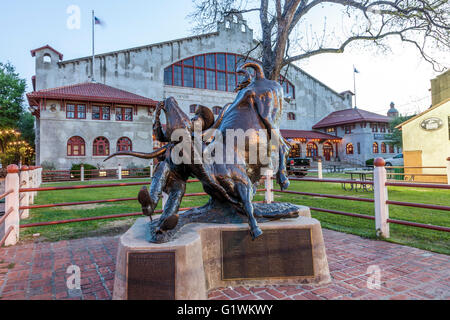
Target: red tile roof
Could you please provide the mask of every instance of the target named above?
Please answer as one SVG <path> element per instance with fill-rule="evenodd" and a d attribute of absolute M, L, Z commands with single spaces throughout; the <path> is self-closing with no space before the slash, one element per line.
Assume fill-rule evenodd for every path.
<path fill-rule="evenodd" d="M 38 105 L 38 100 L 42 98 L 51 99 L 59 99 L 110 103 L 118 103 L 136 105 L 155 106 L 158 102 L 151 99 L 103 84 L 92 82 L 88 82 L 84 83 L 54 88 L 42 90 L 26 94 L 30 105 Z"/>
<path fill-rule="evenodd" d="M 282 130 L 284 129 L 280 130 L 281 134 L 285 139 L 294 138 L 315 139 L 331 140 L 336 139 L 336 140 L 340 140 L 343 138 L 316 131 L 298 130 Z"/>
<path fill-rule="evenodd" d="M 311 128 L 316 129 L 340 125 L 353 123 L 364 122 L 381 122 L 388 123 L 389 119 L 388 117 L 364 110 L 355 108 L 352 108 L 333 112 L 321 120 Z"/>
<path fill-rule="evenodd" d="M 47 45 L 30 51 L 33 58 L 35 56 L 36 52 L 37 52 L 44 49 L 49 49 L 55 52 L 59 56 L 60 60 L 63 60 L 63 54 L 59 52 L 47 44 Z"/>

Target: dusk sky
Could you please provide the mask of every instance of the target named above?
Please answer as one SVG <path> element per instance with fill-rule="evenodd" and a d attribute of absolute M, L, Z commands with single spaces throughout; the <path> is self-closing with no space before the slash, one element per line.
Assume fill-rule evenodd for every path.
<path fill-rule="evenodd" d="M 87 56 L 91 54 L 91 10 L 95 10 L 95 15 L 107 24 L 96 28 L 96 53 L 102 53 L 185 37 L 192 34 L 192 22 L 186 17 L 193 9 L 192 0 L 171 0 L 163 1 L 133 0 L 129 1 L 117 0 L 76 1 L 54 0 L 27 1 L 23 0 L 9 1 L 3 0 L 0 13 L 1 42 L 0 47 L 0 62 L 12 62 L 21 76 L 27 80 L 27 91 L 31 91 L 31 77 L 34 73 L 34 61 L 29 51 L 47 44 L 64 54 L 64 60 Z M 408 114 L 424 110 L 431 105 L 430 86 L 430 79 L 437 75 L 430 64 L 423 60 L 413 47 L 393 41 L 394 51 L 385 54 L 377 53 L 356 47 L 350 48 L 343 54 L 326 54 L 300 61 L 297 65 L 336 91 L 353 90 L 353 64 L 360 73 L 356 75 L 357 107 L 370 111 L 385 114 L 393 100 L 401 114 Z M 78 6 L 81 11 L 81 24 L 79 29 L 69 29 L 66 24 L 70 15 L 66 10 L 72 5 Z M 310 19 L 321 19 L 324 12 L 336 18 L 339 13 L 332 8 L 313 11 Z M 258 33 L 259 21 L 251 16 L 248 25 Z M 450 53 L 440 53 L 446 60 L 442 62 L 448 67 L 450 63 Z"/>

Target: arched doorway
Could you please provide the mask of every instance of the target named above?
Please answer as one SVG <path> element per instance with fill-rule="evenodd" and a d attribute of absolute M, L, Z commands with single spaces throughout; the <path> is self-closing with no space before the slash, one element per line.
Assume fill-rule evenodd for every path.
<path fill-rule="evenodd" d="M 307 145 L 307 157 L 316 158 L 318 155 L 318 148 L 316 144 L 312 142 L 309 142 Z"/>
<path fill-rule="evenodd" d="M 330 161 L 332 156 L 333 156 L 333 147 L 331 143 L 327 142 L 326 141 L 323 145 L 323 154 L 326 161 Z"/>

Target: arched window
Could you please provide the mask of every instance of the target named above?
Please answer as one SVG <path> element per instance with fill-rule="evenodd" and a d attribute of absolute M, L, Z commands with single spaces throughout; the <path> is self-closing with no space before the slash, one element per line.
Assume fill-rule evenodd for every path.
<path fill-rule="evenodd" d="M 132 151 L 132 142 L 129 138 L 125 137 L 123 137 L 119 139 L 117 143 L 117 152 L 124 151 Z"/>
<path fill-rule="evenodd" d="M 381 151 L 382 153 L 386 153 L 386 145 L 383 141 L 381 144 Z"/>
<path fill-rule="evenodd" d="M 287 116 L 288 120 L 296 120 L 296 116 L 295 113 L 291 112 L 288 112 Z"/>
<path fill-rule="evenodd" d="M 67 156 L 85 156 L 85 143 L 84 139 L 78 136 L 74 136 L 69 139 L 67 143 Z"/>
<path fill-rule="evenodd" d="M 307 157 L 317 157 L 318 155 L 318 148 L 316 144 L 312 142 L 309 142 L 307 145 Z"/>
<path fill-rule="evenodd" d="M 46 53 L 48 54 L 44 54 L 43 58 L 43 62 L 46 63 L 51 63 L 51 59 L 52 61 L 50 54 Z"/>
<path fill-rule="evenodd" d="M 290 158 L 301 157 L 301 145 L 298 143 L 292 143 L 292 146 L 290 150 L 289 156 Z"/>
<path fill-rule="evenodd" d="M 376 154 L 379 152 L 378 145 L 377 141 L 376 143 L 375 141 L 373 144 L 373 153 Z"/>
<path fill-rule="evenodd" d="M 395 152 L 394 149 L 394 145 L 393 144 L 389 144 L 389 153 L 394 153 Z"/>
<path fill-rule="evenodd" d="M 219 115 L 222 109 L 222 107 L 218 106 L 214 106 L 212 109 L 214 115 Z"/>
<path fill-rule="evenodd" d="M 354 148 L 352 143 L 348 143 L 346 146 L 346 154 L 354 154 Z"/>
<path fill-rule="evenodd" d="M 236 66 L 244 62 L 246 58 L 241 55 L 230 53 L 208 53 L 190 57 L 172 64 L 164 69 L 164 84 L 169 85 L 205 89 L 225 91 L 233 92 L 239 82 L 242 81 L 242 75 L 236 74 Z M 295 87 L 286 79 L 281 75 L 279 81 L 283 88 L 285 95 L 290 97 L 295 98 Z"/>
<path fill-rule="evenodd" d="M 105 156 L 109 155 L 109 140 L 104 137 L 98 137 L 94 140 L 93 145 L 93 155 L 96 156 Z"/>

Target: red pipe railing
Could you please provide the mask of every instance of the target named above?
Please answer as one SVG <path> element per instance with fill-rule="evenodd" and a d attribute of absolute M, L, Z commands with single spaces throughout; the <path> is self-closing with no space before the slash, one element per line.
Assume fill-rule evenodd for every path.
<path fill-rule="evenodd" d="M 10 234 L 14 229 L 14 226 L 10 226 L 6 232 L 4 236 L 0 241 L 0 247 L 3 246 L 6 241 L 6 240 Z"/>
<path fill-rule="evenodd" d="M 417 227 L 434 230 L 441 231 L 450 232 L 450 228 L 441 226 L 430 225 L 426 224 L 412 222 L 401 220 L 397 220 L 388 218 L 387 221 L 387 222 L 397 224 L 409 226 Z"/>
<path fill-rule="evenodd" d="M 312 196 L 330 198 L 338 199 L 355 201 L 370 202 L 374 202 L 374 199 L 367 198 L 363 198 L 347 196 L 343 196 L 326 194 L 311 193 L 305 192 L 292 191 L 284 190 L 274 189 L 271 191 L 276 192 L 291 194 L 296 194 L 301 195 Z"/>
<path fill-rule="evenodd" d="M 9 215 L 15 210 L 12 208 L 11 208 L 1 217 L 0 218 L 0 225 L 4 223 Z"/>
<path fill-rule="evenodd" d="M 10 189 L 12 190 L 9 190 L 6 192 L 2 194 L 0 194 L 0 199 L 2 199 L 9 195 L 10 194 L 14 192 L 14 190 Z"/>
<path fill-rule="evenodd" d="M 44 222 L 33 223 L 20 225 L 20 228 L 28 228 L 33 227 L 53 225 L 80 222 L 97 220 L 117 218 L 143 215 L 141 211 L 136 213 L 130 213 L 110 215 L 82 218 L 63 220 L 52 221 Z M 186 211 L 197 207 L 187 207 L 185 208 L 179 208 L 179 211 Z M 162 210 L 155 210 L 154 213 L 162 213 Z"/>
<path fill-rule="evenodd" d="M 330 209 L 318 208 L 310 207 L 311 210 L 335 214 L 348 216 L 361 218 L 366 219 L 375 220 L 375 217 L 361 214 L 345 212 L 343 211 L 332 210 Z"/>
<path fill-rule="evenodd" d="M 414 203 L 397 201 L 391 200 L 387 200 L 386 203 L 395 205 L 411 207 L 422 208 L 435 210 L 439 210 L 450 211 L 450 206 L 446 206 L 429 204 Z"/>

